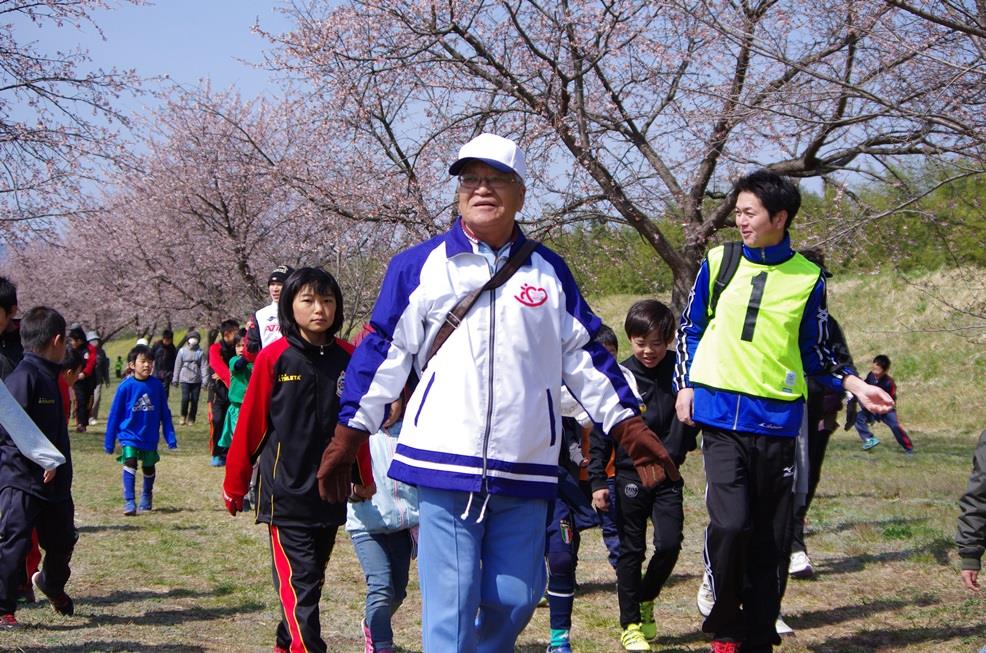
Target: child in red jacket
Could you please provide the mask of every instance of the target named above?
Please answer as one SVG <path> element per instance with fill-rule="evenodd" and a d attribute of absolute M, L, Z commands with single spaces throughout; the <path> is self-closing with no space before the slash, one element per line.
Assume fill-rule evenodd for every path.
<path fill-rule="evenodd" d="M 256 521 L 268 525 L 275 586 L 284 614 L 277 630 L 275 651 L 326 652 L 326 645 L 320 634 L 319 603 L 325 570 L 339 526 L 346 521 L 346 505 L 323 502 L 319 495 L 316 474 L 321 455 L 332 436 L 337 419 L 343 374 L 350 358 L 351 345 L 334 337 L 343 323 L 343 299 L 337 282 L 324 270 L 308 267 L 293 272 L 287 279 L 279 299 L 279 320 L 284 337 L 263 349 L 257 357 L 228 454 L 223 497 L 231 515 L 242 510 L 254 462 L 260 468 L 257 488 Z"/>

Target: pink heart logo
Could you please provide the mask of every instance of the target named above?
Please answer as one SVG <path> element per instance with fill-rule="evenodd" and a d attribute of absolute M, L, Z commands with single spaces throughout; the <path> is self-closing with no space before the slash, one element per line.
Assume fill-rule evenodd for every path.
<path fill-rule="evenodd" d="M 514 296 L 518 301 L 526 306 L 532 307 L 536 307 L 545 303 L 548 298 L 548 294 L 543 288 L 531 286 L 524 283 L 519 294 Z"/>

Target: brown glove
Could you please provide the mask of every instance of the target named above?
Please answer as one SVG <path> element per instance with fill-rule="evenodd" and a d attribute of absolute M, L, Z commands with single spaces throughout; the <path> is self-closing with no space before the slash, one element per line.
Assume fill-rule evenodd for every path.
<path fill-rule="evenodd" d="M 355 461 L 360 445 L 367 441 L 370 434 L 365 431 L 351 428 L 342 424 L 337 424 L 333 437 L 325 449 L 317 473 L 317 478 L 320 497 L 325 501 L 332 503 L 343 503 L 349 498 L 351 491 L 352 466 Z"/>
<path fill-rule="evenodd" d="M 637 416 L 623 421 L 613 427 L 610 434 L 614 441 L 627 451 L 644 486 L 652 489 L 667 478 L 677 482 L 681 478 L 677 468 L 659 437 L 648 428 L 641 417 Z"/>

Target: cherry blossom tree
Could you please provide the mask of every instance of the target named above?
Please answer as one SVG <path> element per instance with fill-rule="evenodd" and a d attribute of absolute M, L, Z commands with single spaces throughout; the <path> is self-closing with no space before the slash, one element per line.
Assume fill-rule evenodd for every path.
<path fill-rule="evenodd" d="M 13 253 L 8 269 L 26 297 L 55 303 L 75 319 L 109 330 L 125 327 L 139 331 L 170 323 L 210 327 L 231 316 L 242 320 L 267 301 L 266 277 L 275 265 L 323 265 L 336 274 L 344 288 L 351 325 L 364 317 L 375 287 L 366 276 L 379 275 L 386 256 L 372 255 L 389 244 L 393 236 L 385 229 L 364 226 L 325 209 L 327 190 L 318 191 L 318 201 L 311 199 L 316 182 L 298 182 L 319 147 L 290 102 L 274 104 L 263 100 L 245 101 L 232 91 L 215 92 L 207 86 L 189 91 L 175 90 L 161 108 L 134 125 L 146 138 L 131 147 L 137 154 L 106 178 L 103 192 L 72 220 L 56 242 L 35 241 Z M 41 267 L 48 273 L 41 278 L 30 274 Z"/>
<path fill-rule="evenodd" d="M 0 0 L 0 241 L 9 242 L 33 235 L 48 236 L 64 218 L 75 214 L 86 179 L 93 179 L 101 165 L 122 155 L 117 146 L 115 128 L 126 123 L 126 117 L 115 107 L 121 95 L 136 90 L 138 81 L 133 71 L 89 69 L 90 60 L 85 51 L 78 49 L 41 52 L 31 40 L 32 30 L 93 26 L 92 10 L 110 6 L 102 0 Z"/>
<path fill-rule="evenodd" d="M 682 305 L 704 252 L 720 230 L 730 226 L 734 199 L 726 193 L 736 175 L 762 165 L 795 178 L 820 180 L 851 196 L 853 183 L 876 181 L 900 184 L 893 171 L 906 160 L 964 162 L 956 178 L 980 175 L 984 172 L 984 61 L 979 22 L 963 32 L 951 24 L 979 7 L 961 0 L 861 2 L 854 0 L 699 0 L 646 3 L 628 0 L 350 0 L 340 5 L 297 0 L 285 8 L 297 25 L 291 33 L 267 35 L 277 47 L 268 64 L 309 82 L 309 114 L 320 117 L 337 142 L 351 142 L 352 150 L 331 157 L 357 180 L 375 180 L 370 192 L 332 196 L 334 209 L 346 214 L 349 203 L 361 204 L 350 212 L 398 222 L 413 232 L 435 232 L 447 224 L 453 188 L 443 173 L 458 144 L 484 129 L 517 138 L 528 152 L 531 174 L 525 218 L 537 227 L 560 227 L 591 218 L 631 225 L 673 272 L 673 304 Z M 864 220 L 880 217 L 859 205 Z M 905 204 L 934 189 L 922 188 Z"/>

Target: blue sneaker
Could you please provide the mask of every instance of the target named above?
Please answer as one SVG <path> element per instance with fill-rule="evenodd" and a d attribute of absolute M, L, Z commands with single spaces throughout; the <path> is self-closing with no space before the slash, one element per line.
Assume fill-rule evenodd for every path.
<path fill-rule="evenodd" d="M 135 502 L 132 498 L 124 501 L 124 516 L 135 516 L 137 512 L 137 507 Z"/>
<path fill-rule="evenodd" d="M 224 463 L 222 457 L 218 456 L 213 456 L 210 465 L 214 467 L 221 467 Z"/>
<path fill-rule="evenodd" d="M 881 441 L 875 437 L 871 437 L 863 443 L 862 448 L 865 451 L 872 449 L 878 445 L 879 445 Z"/>
<path fill-rule="evenodd" d="M 546 653 L 573 653 L 570 643 L 567 642 L 562 644 L 552 646 L 550 644 L 546 650 Z"/>

